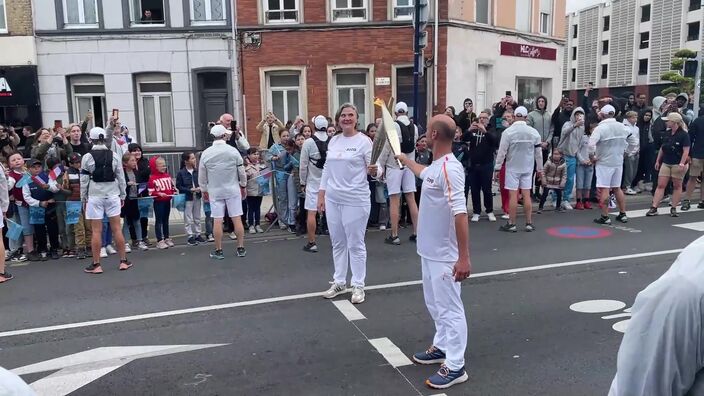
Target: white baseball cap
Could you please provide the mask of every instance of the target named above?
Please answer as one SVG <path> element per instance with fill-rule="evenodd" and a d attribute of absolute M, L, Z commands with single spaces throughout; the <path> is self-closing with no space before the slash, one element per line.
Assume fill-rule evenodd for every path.
<path fill-rule="evenodd" d="M 404 102 L 398 102 L 395 106 L 395 112 L 398 113 L 407 113 L 408 111 L 408 107 L 406 103 Z"/>
<path fill-rule="evenodd" d="M 327 118 L 321 115 L 317 115 L 312 120 L 316 130 L 323 130 L 327 129 L 328 125 L 328 123 Z"/>
<path fill-rule="evenodd" d="M 210 134 L 217 138 L 222 136 L 229 132 L 225 127 L 225 126 L 219 124 L 213 126 L 210 131 Z"/>
<path fill-rule="evenodd" d="M 105 131 L 103 128 L 99 127 L 95 127 L 90 130 L 89 135 L 90 139 L 93 140 L 98 140 L 103 139 L 107 136 Z"/>
<path fill-rule="evenodd" d="M 611 105 L 606 105 L 602 107 L 600 111 L 601 114 L 615 114 L 616 112 L 615 108 Z"/>
<path fill-rule="evenodd" d="M 523 106 L 520 106 L 514 110 L 514 115 L 516 116 L 527 117 L 528 113 L 527 108 Z"/>

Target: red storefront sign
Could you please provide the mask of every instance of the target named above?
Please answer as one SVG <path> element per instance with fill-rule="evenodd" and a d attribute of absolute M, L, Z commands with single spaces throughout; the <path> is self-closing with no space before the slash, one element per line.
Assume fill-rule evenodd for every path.
<path fill-rule="evenodd" d="M 543 47 L 525 44 L 521 44 L 501 41 L 501 45 L 500 54 L 506 56 L 511 56 L 547 60 L 556 60 L 557 54 L 557 50 L 552 48 Z"/>

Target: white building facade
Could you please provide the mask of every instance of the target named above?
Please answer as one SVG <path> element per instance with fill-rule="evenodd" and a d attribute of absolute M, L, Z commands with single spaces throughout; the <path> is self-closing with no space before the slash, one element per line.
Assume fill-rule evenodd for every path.
<path fill-rule="evenodd" d="M 149 151 L 178 151 L 186 148 L 203 147 L 207 142 L 207 124 L 223 113 L 232 111 L 232 74 L 233 66 L 229 0 L 93 0 L 46 0 L 35 10 L 36 48 L 43 123 L 50 126 L 54 119 L 80 123 L 88 111 L 93 112 L 96 125 L 105 125 L 114 108 L 118 110 L 121 122 L 128 127 L 133 138 Z"/>

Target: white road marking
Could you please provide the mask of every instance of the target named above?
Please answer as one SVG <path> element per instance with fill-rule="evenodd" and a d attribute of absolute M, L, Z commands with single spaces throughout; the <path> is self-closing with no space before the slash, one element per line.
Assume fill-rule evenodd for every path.
<path fill-rule="evenodd" d="M 369 341 L 386 360 L 394 368 L 413 364 L 393 342 L 385 337 L 384 338 L 370 339 Z"/>
<path fill-rule="evenodd" d="M 47 332 L 126 322 L 189 314 L 258 305 L 313 298 L 322 296 L 322 292 L 307 293 L 237 302 L 150 313 L 97 320 L 15 330 L 0 332 L 0 338 Z M 679 253 L 684 249 L 667 250 L 608 257 L 581 260 L 535 266 L 485 272 L 472 274 L 470 278 L 478 278 L 552 269 L 565 267 L 586 265 L 600 263 L 667 255 Z M 379 290 L 418 285 L 423 283 L 419 280 L 368 286 L 364 288 L 367 290 Z"/>
<path fill-rule="evenodd" d="M 137 359 L 171 354 L 221 346 L 228 344 L 203 344 L 199 345 L 165 345 L 110 347 L 101 347 L 17 368 L 11 371 L 18 375 L 24 375 L 59 370 L 48 376 L 34 382 L 30 385 L 37 395 L 64 396 Z"/>
<path fill-rule="evenodd" d="M 331 301 L 341 313 L 345 316 L 347 320 L 351 321 L 365 319 L 367 318 L 349 301 L 347 300 L 341 300 L 337 301 Z"/>
<path fill-rule="evenodd" d="M 629 312 L 625 312 L 625 313 L 616 314 L 604 316 L 601 318 L 607 320 L 614 319 L 625 317 L 630 317 L 633 315 Z"/>
<path fill-rule="evenodd" d="M 700 222 L 696 222 L 680 224 L 676 224 L 673 226 L 688 229 L 701 232 L 704 232 L 704 221 Z"/>
<path fill-rule="evenodd" d="M 643 209 L 639 210 L 626 211 L 628 218 L 635 218 L 646 217 L 646 213 L 651 209 Z M 667 207 L 662 207 L 658 208 L 659 215 L 669 215 L 670 211 L 670 206 L 665 206 Z M 677 211 L 682 215 L 684 213 L 702 211 L 704 209 L 700 209 L 693 206 L 688 212 Z M 612 215 L 618 215 L 618 212 L 613 212 Z"/>
<path fill-rule="evenodd" d="M 616 311 L 626 307 L 626 303 L 621 301 L 613 300 L 589 300 L 572 304 L 569 308 L 573 311 L 583 313 L 603 313 Z"/>

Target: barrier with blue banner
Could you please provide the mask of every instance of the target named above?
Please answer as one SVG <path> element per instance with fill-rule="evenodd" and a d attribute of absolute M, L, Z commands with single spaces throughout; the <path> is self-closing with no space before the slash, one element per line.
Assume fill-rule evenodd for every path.
<path fill-rule="evenodd" d="M 183 212 L 185 211 L 186 199 L 186 198 L 185 194 L 176 194 L 178 195 L 174 195 L 172 199 L 172 203 L 173 207 L 177 209 L 178 211 Z"/>
<path fill-rule="evenodd" d="M 30 224 L 35 225 L 41 225 L 45 224 L 45 208 L 40 206 L 30 206 L 29 209 L 30 220 Z"/>
<path fill-rule="evenodd" d="M 19 224 L 9 219 L 6 220 L 8 226 L 8 230 L 6 234 L 7 238 L 11 240 L 19 240 L 22 238 L 23 234 L 23 227 Z"/>
<path fill-rule="evenodd" d="M 138 205 L 140 213 L 140 218 L 145 218 L 149 217 L 150 218 L 154 217 L 153 206 L 153 197 L 146 197 L 138 200 Z"/>
<path fill-rule="evenodd" d="M 65 203 L 66 209 L 66 214 L 65 221 L 67 225 L 76 225 L 79 221 L 82 209 L 82 202 L 78 201 L 68 201 Z"/>

